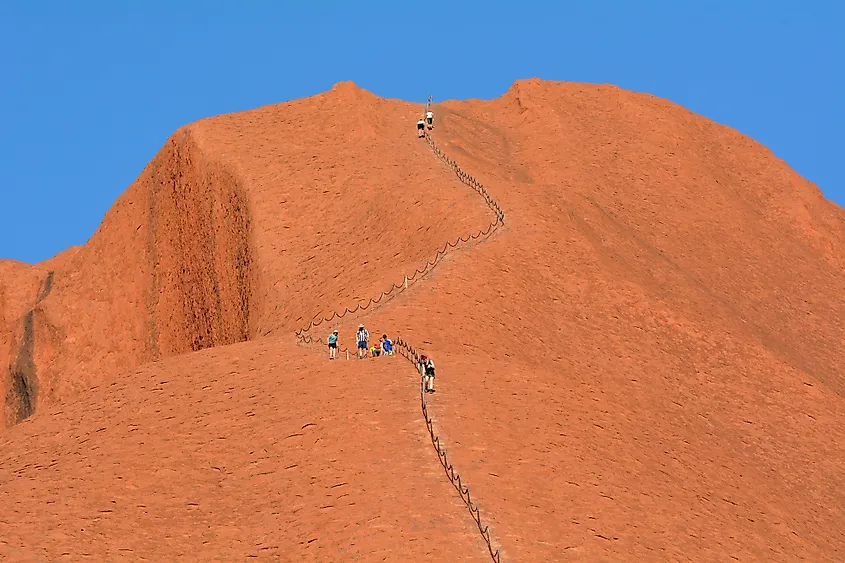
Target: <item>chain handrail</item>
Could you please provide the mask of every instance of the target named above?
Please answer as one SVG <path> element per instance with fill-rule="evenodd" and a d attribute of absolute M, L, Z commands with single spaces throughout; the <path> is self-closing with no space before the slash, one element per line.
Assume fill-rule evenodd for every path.
<path fill-rule="evenodd" d="M 352 310 L 346 307 L 342 313 L 335 311 L 328 317 L 323 317 L 321 312 L 314 316 L 307 326 L 294 331 L 298 342 L 306 343 L 317 343 L 328 346 L 321 336 L 316 338 L 307 333 L 324 323 L 361 311 L 365 311 L 378 304 L 386 302 L 406 290 L 434 268 L 448 252 L 473 240 L 486 239 L 504 224 L 505 215 L 498 204 L 489 194 L 486 188 L 475 178 L 462 169 L 438 147 L 428 131 L 425 131 L 425 138 L 436 156 L 453 171 L 461 182 L 472 188 L 484 198 L 488 206 L 495 214 L 495 219 L 484 229 L 466 236 L 459 236 L 454 242 L 448 241 L 442 249 L 438 248 L 432 260 L 428 260 L 422 269 L 417 268 L 411 276 L 405 275 L 402 284 L 393 283 L 390 289 L 381 292 L 378 297 L 369 299 L 366 303 L 358 302 Z M 462 482 L 460 475 L 448 460 L 446 450 L 442 445 L 440 436 L 435 433 L 433 418 L 429 415 L 424 388 L 424 370 L 417 350 L 401 337 L 397 336 L 395 345 L 400 355 L 412 363 L 420 373 L 420 392 L 421 408 L 431 440 L 444 471 L 466 505 L 487 547 L 493 561 L 501 563 L 501 551 L 493 548 L 489 526 L 483 525 L 479 507 L 472 501 L 469 487 Z M 425 108 L 427 114 L 433 103 L 433 97 L 429 95 Z M 341 352 L 350 352 L 349 348 L 339 348 Z"/>
<path fill-rule="evenodd" d="M 311 320 L 308 325 L 295 331 L 296 336 L 300 337 L 320 325 L 336 319 L 340 319 L 349 314 L 367 310 L 372 306 L 381 303 L 383 299 L 389 300 L 407 289 L 435 267 L 449 251 L 472 241 L 490 236 L 496 228 L 503 223 L 498 217 L 495 221 L 491 222 L 486 228 L 466 236 L 459 236 L 453 241 L 447 241 L 442 248 L 437 249 L 433 259 L 427 260 L 424 266 L 415 269 L 411 275 L 405 275 L 402 282 L 392 284 L 388 290 L 380 292 L 379 296 L 375 298 L 370 298 L 365 302 L 359 302 L 352 309 L 345 307 L 343 312 L 334 311 L 329 317 L 323 317 L 321 312 Z"/>
<path fill-rule="evenodd" d="M 421 375 L 420 380 L 420 393 L 421 407 L 432 444 L 437 452 L 439 461 L 451 483 L 459 493 L 460 498 L 464 501 L 480 533 L 488 548 L 489 553 L 493 561 L 501 563 L 501 554 L 499 548 L 494 551 L 489 526 L 483 525 L 479 506 L 472 501 L 469 487 L 463 483 L 460 474 L 456 472 L 454 466 L 448 461 L 447 452 L 443 446 L 440 436 L 434 431 L 434 420 L 429 414 L 425 395 L 423 374 L 424 370 L 420 357 L 415 348 L 401 337 L 397 337 L 396 348 L 402 356 L 416 366 Z"/>

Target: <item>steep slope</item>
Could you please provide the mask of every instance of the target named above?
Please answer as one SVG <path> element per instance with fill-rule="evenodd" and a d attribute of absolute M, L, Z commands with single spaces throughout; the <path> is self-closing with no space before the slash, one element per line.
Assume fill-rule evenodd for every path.
<path fill-rule="evenodd" d="M 7 434 L 0 443 L 0 559 L 20 561 L 69 559 L 239 561 L 249 558 L 291 561 L 378 560 L 474 560 L 482 551 L 479 538 L 465 523 L 458 498 L 433 461 L 416 401 L 416 381 L 396 357 L 380 363 L 326 362 L 273 338 L 254 342 L 218 348 L 155 363 L 79 393 L 73 401 L 29 419 Z"/>
<path fill-rule="evenodd" d="M 481 180 L 508 213 L 508 225 L 491 241 L 458 258 L 405 301 L 370 322 L 402 326 L 403 335 L 439 360 L 441 392 L 434 399 L 451 455 L 492 520 L 504 552 L 510 559 L 559 560 L 564 557 L 675 559 L 691 556 L 696 559 L 837 560 L 845 540 L 837 523 L 845 516 L 845 498 L 837 484 L 845 477 L 841 367 L 844 359 L 839 320 L 843 319 L 842 211 L 753 142 L 660 100 L 609 87 L 521 82 L 499 100 L 440 104 L 436 135 L 443 149 Z M 678 154 L 678 177 L 663 170 L 670 153 Z M 781 210 L 806 208 L 797 219 Z"/>
<path fill-rule="evenodd" d="M 403 279 L 404 274 L 429 259 L 434 249 L 467 232 L 484 227 L 488 221 L 485 206 L 479 206 L 472 191 L 457 189 L 451 173 L 433 165 L 427 145 L 414 134 L 420 108 L 417 104 L 382 99 L 348 82 L 337 84 L 331 91 L 306 99 L 203 121 L 196 125 L 196 134 L 204 139 L 204 150 L 220 155 L 241 174 L 250 191 L 256 254 L 261 265 L 260 280 L 265 280 L 259 300 L 261 308 L 256 326 L 258 334 L 290 332 L 321 311 L 329 311 L 363 301 Z"/>
<path fill-rule="evenodd" d="M 507 222 L 487 239 L 454 250 L 398 297 L 317 326 L 315 337 L 338 325 L 346 345 L 357 323 L 406 339 L 438 362 L 438 392 L 426 400 L 450 459 L 472 490 L 505 560 L 839 560 L 845 547 L 843 477 L 843 359 L 845 213 L 758 144 L 662 100 L 612 87 L 521 80 L 499 99 L 438 104 L 434 137 L 441 148 L 480 180 L 507 213 Z M 65 484 L 88 457 L 123 462 L 173 445 L 190 453 L 183 478 L 164 492 L 142 486 L 129 500 L 153 499 L 151 531 L 173 524 L 187 536 L 165 542 L 201 554 L 218 553 L 224 539 L 198 535 L 197 521 L 162 498 L 195 486 L 212 505 L 204 516 L 212 530 L 226 530 L 218 518 L 236 506 L 267 516 L 263 481 L 237 480 L 222 501 L 204 474 L 199 442 L 215 435 L 244 442 L 213 450 L 243 471 L 265 432 L 277 436 L 306 433 L 294 427 L 312 411 L 334 413 L 325 430 L 401 472 L 392 493 L 366 478 L 358 490 L 395 495 L 389 518 L 419 517 L 409 529 L 394 523 L 382 540 L 362 537 L 340 526 L 386 509 L 361 492 L 361 516 L 351 507 L 325 515 L 320 493 L 309 493 L 284 516 L 335 532 L 329 550 L 311 554 L 290 531 L 281 535 L 282 557 L 332 559 L 343 546 L 360 545 L 360 558 L 456 560 L 484 557 L 486 547 L 431 451 L 408 365 L 398 358 L 317 364 L 316 350 L 285 345 L 293 330 L 377 296 L 432 257 L 445 242 L 484 228 L 493 217 L 482 200 L 455 177 L 412 132 L 420 108 L 343 85 L 313 98 L 202 121 L 175 135 L 168 146 L 190 141 L 191 152 L 148 172 L 157 197 L 155 227 L 168 234 L 150 246 L 146 286 L 156 298 L 136 331 L 151 358 L 191 349 L 208 313 L 255 341 L 179 357 L 126 376 L 124 387 L 91 391 L 87 402 L 65 404 L 61 413 L 40 414 L 9 432 L 3 444 L 2 506 L 29 528 L 15 527 L 8 549 L 26 549 L 75 512 L 102 510 L 83 500 L 97 485 L 88 473 L 66 503 L 43 516 L 32 509 L 49 496 L 26 480 Z M 126 420 L 148 435 L 124 450 L 50 456 L 64 415 L 95 438 L 103 421 Z M 196 250 L 192 242 L 208 214 L 201 185 L 242 210 L 211 214 L 245 226 L 220 250 Z M 118 530 L 150 520 L 131 512 L 109 521 L 104 529 L 49 543 L 45 555 L 85 542 L 102 558 L 118 550 Z M 216 288 L 219 272 L 249 272 L 228 299 L 198 297 L 198 316 L 180 306 L 199 279 Z M 304 476 L 284 473 L 282 457 L 298 450 L 285 444 L 272 446 L 273 493 L 290 499 Z M 432 502 L 407 511 L 414 496 L 408 465 L 431 476 Z M 345 449 L 320 451 L 308 467 L 343 458 L 340 475 L 357 475 L 359 460 Z M 230 529 L 258 544 L 279 521 L 264 517 L 252 532 L 237 512 Z M 355 423 L 376 408 L 390 413 L 376 434 L 358 434 Z M 161 423 L 148 422 L 150 413 L 203 402 Z M 444 541 L 444 551 L 420 552 L 418 533 Z M 133 389 L 144 373 L 166 376 L 157 389 Z M 190 418 L 194 412 L 227 413 L 224 425 Z M 231 397 L 213 390 L 222 376 L 238 380 Z M 165 553 L 141 538 L 129 548 L 153 556 Z M 132 467 L 139 480 L 155 475 L 152 460 Z M 204 180 L 183 174 L 201 157 Z M 204 339 L 198 348 L 227 343 L 223 336 Z M 256 553 L 235 546 L 223 558 Z M 292 415 L 272 409 L 284 397 Z M 117 472 L 105 491 L 121 491 Z M 426 518 L 448 518 L 432 531 Z M 144 404 L 135 423 L 129 405 Z M 57 284 L 37 310 L 56 298 Z M 120 351 L 107 357 L 145 359 Z M 80 268 L 86 248 L 73 255 Z M 172 396 L 160 396 L 174 382 Z"/>
<path fill-rule="evenodd" d="M 494 102 L 448 102 L 437 107 L 439 145 L 484 183 L 509 214 L 506 228 L 485 244 L 457 257 L 402 302 L 369 315 L 368 324 L 397 327 L 403 336 L 439 360 L 441 393 L 432 399 L 452 458 L 485 510 L 507 558 L 534 560 L 619 557 L 784 560 L 837 560 L 845 539 L 836 523 L 843 518 L 845 499 L 836 484 L 843 479 L 841 343 L 843 213 L 763 148 L 733 132 L 662 101 L 609 88 L 528 81 Z M 663 171 L 668 154 L 684 152 L 676 176 Z M 783 211 L 805 208 L 797 217 Z"/>
<path fill-rule="evenodd" d="M 73 395 L 75 391 L 158 358 L 241 341 L 279 329 L 292 330 L 299 323 L 329 307 L 374 293 L 388 278 L 401 283 L 403 273 L 426 259 L 431 249 L 482 221 L 483 212 L 466 192 L 455 191 L 448 171 L 433 168 L 424 144 L 412 135 L 417 108 L 409 103 L 380 99 L 349 84 L 339 84 L 333 91 L 302 100 L 204 120 L 178 130 L 128 190 L 117 201 L 89 242 L 50 268 L 52 291 L 41 299 L 33 287 L 28 290 L 28 308 L 6 323 L 21 335 L 31 308 L 33 347 L 7 327 L 2 336 L 10 351 L 2 383 L 6 398 L 6 423 L 23 420 L 38 403 L 49 404 Z M 16 382 L 16 357 L 31 357 L 29 372 L 37 397 L 22 396 Z M 32 271 L 46 279 L 46 265 L 40 265 L 7 282 L 18 292 L 31 285 Z"/>

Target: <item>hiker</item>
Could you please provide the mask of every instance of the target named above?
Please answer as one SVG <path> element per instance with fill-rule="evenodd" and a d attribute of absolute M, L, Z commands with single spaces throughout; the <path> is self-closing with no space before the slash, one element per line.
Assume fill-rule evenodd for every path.
<path fill-rule="evenodd" d="M 423 119 L 421 119 L 417 122 L 418 138 L 420 138 L 424 137 L 425 133 L 424 132 L 425 127 L 425 123 Z"/>
<path fill-rule="evenodd" d="M 433 129 L 433 112 L 429 109 L 426 113 L 426 123 L 429 130 Z"/>
<path fill-rule="evenodd" d="M 426 393 L 434 393 L 434 384 L 435 370 L 433 361 L 425 355 L 421 355 L 420 358 L 419 368 L 423 377 L 424 389 Z"/>
<path fill-rule="evenodd" d="M 330 360 L 336 359 L 337 351 L 338 330 L 336 328 L 332 334 L 328 336 L 328 346 L 330 354 Z"/>
<path fill-rule="evenodd" d="M 384 355 L 393 355 L 393 344 L 391 340 L 386 335 L 382 335 L 381 347 Z"/>
<path fill-rule="evenodd" d="M 370 349 L 371 357 L 373 358 L 378 357 L 381 353 L 381 347 L 378 345 L 374 344 Z"/>
<path fill-rule="evenodd" d="M 358 330 L 356 334 L 357 347 L 359 359 L 367 358 L 368 346 L 369 332 L 365 329 L 364 324 L 359 324 Z"/>
<path fill-rule="evenodd" d="M 425 391 L 429 393 L 434 393 L 435 366 L 433 360 L 427 357 L 423 364 L 425 377 Z"/>

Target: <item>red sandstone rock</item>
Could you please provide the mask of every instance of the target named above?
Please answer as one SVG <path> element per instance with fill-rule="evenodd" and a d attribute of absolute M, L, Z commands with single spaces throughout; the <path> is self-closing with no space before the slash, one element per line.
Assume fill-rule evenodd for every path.
<path fill-rule="evenodd" d="M 452 461 L 472 490 L 505 560 L 837 560 L 845 547 L 843 412 L 845 213 L 758 143 L 665 101 L 611 87 L 526 80 L 495 100 L 438 104 L 434 134 L 440 147 L 485 185 L 507 213 L 507 224 L 486 241 L 452 252 L 420 283 L 384 305 L 337 323 L 347 346 L 357 323 L 409 339 L 438 362 L 438 393 L 428 399 Z M 89 244 L 43 266 L 0 263 L 2 339 L 11 367 L 21 355 L 24 320 L 32 320 L 32 365 L 38 381 L 37 414 L 4 434 L 0 446 L 0 554 L 23 560 L 75 555 L 160 559 L 180 553 L 198 560 L 262 555 L 287 559 L 483 560 L 485 548 L 426 440 L 414 373 L 401 358 L 327 363 L 316 348 L 290 345 L 294 328 L 383 292 L 450 240 L 485 227 L 493 217 L 478 195 L 458 182 L 414 133 L 420 106 L 378 98 L 347 83 L 312 98 L 199 121 L 177 132 L 110 212 Z M 332 486 L 349 482 L 351 505 Z M 7 417 L 19 413 L 7 392 Z M 303 441 L 317 419 L 312 444 Z"/>

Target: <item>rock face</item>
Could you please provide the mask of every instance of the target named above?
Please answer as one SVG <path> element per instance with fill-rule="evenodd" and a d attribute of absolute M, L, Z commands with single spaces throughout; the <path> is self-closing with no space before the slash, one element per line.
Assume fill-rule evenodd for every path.
<path fill-rule="evenodd" d="M 374 334 L 399 334 L 437 359 L 439 392 L 429 401 L 450 456 L 482 509 L 505 560 L 731 559 L 833 561 L 845 550 L 844 445 L 845 213 L 760 144 L 663 100 L 610 87 L 525 80 L 497 99 L 438 103 L 433 135 L 443 150 L 483 183 L 507 214 L 507 223 L 490 238 L 450 253 L 429 275 L 393 300 L 318 328 L 325 333 L 338 325 L 345 346 L 362 320 Z M 492 216 L 478 195 L 461 184 L 413 132 L 421 106 L 380 98 L 345 82 L 319 96 L 197 122 L 178 131 L 110 211 L 92 240 L 41 265 L 0 262 L 0 351 L 7 426 L 0 452 L 0 505 L 9 522 L 27 522 L 12 534 L 0 526 L 0 554 L 51 557 L 83 550 L 106 559 L 125 549 L 153 559 L 179 552 L 238 559 L 254 553 L 291 559 L 412 558 L 452 560 L 485 555 L 476 530 L 439 469 L 416 404 L 414 373 L 399 358 L 325 364 L 312 348 L 291 345 L 293 330 L 378 295 L 431 258 L 444 243 L 486 227 Z M 113 496 L 115 516 L 104 517 L 92 489 Z M 56 504 L 49 500 L 69 479 L 78 484 Z M 160 463 L 177 479 L 156 487 Z M 335 487 L 349 487 L 355 505 L 345 503 Z M 60 523 L 69 523 L 68 532 L 43 538 Z M 371 471 L 394 472 L 388 487 Z M 432 479 L 420 491 L 413 472 Z M 314 437 L 300 430 L 320 418 Z M 78 460 L 99 459 L 97 473 Z M 328 477 L 316 470 L 336 464 L 337 472 Z M 128 529 L 145 531 L 120 544 Z M 83 525 L 96 516 L 100 529 Z"/>
<path fill-rule="evenodd" d="M 246 198 L 237 180 L 221 165 L 206 159 L 187 128 L 176 133 L 136 181 L 117 201 L 87 245 L 55 258 L 49 263 L 26 269 L 19 266 L 4 274 L 3 287 L 8 291 L 17 290 L 14 315 L 4 314 L 9 370 L 3 382 L 6 390 L 5 423 L 16 423 L 32 414 L 39 404 L 54 402 L 105 377 L 159 358 L 208 347 L 243 341 L 249 337 L 250 300 L 255 284 L 249 239 L 250 221 Z M 38 276 L 38 284 L 19 280 Z"/>
<path fill-rule="evenodd" d="M 0 272 L 1 303 L 11 302 L 4 310 L 0 365 L 9 369 L 3 375 L 6 426 L 26 418 L 41 404 L 53 404 L 83 388 L 155 360 L 187 352 L 244 341 L 262 334 L 289 332 L 321 311 L 382 290 L 385 278 L 401 281 L 406 269 L 427 258 L 432 249 L 483 219 L 484 213 L 469 193 L 454 193 L 452 175 L 431 163 L 431 156 L 415 137 L 407 138 L 408 122 L 419 108 L 411 104 L 382 100 L 350 84 L 341 84 L 331 91 L 308 99 L 200 121 L 177 131 L 127 191 L 118 199 L 89 243 L 35 267 L 9 262 Z"/>

